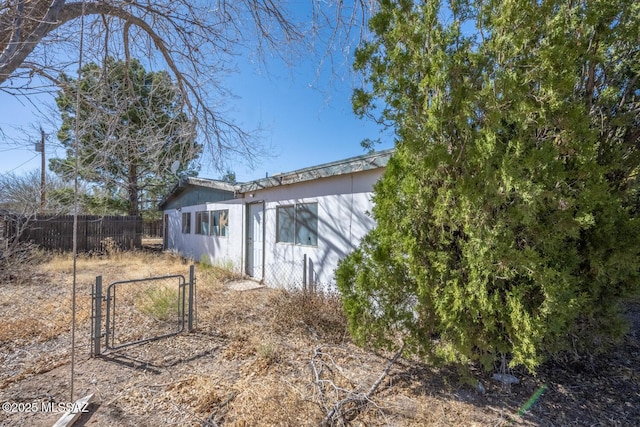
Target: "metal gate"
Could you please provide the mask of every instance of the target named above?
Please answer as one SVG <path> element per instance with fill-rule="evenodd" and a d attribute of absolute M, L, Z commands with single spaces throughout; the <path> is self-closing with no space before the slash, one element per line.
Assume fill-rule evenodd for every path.
<path fill-rule="evenodd" d="M 102 277 L 98 276 L 92 293 L 91 354 L 95 356 L 102 354 L 103 337 L 105 350 L 116 350 L 125 347 L 175 335 L 187 330 L 191 331 L 194 327 L 195 295 L 195 275 L 194 266 L 190 266 L 188 283 L 183 275 L 171 275 L 113 282 L 107 287 L 106 295 L 103 294 Z M 104 304 L 106 316 L 102 316 Z"/>

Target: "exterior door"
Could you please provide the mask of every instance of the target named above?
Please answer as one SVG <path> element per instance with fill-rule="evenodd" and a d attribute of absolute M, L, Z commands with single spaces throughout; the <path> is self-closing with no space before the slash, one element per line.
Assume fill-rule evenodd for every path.
<path fill-rule="evenodd" d="M 262 202 L 248 205 L 249 214 L 248 217 L 247 250 L 247 274 L 255 279 L 259 280 L 263 280 L 263 249 L 264 215 L 264 210 Z"/>

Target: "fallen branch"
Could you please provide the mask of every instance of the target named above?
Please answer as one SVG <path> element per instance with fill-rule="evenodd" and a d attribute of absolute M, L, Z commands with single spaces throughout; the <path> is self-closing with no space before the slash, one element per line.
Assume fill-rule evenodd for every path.
<path fill-rule="evenodd" d="M 235 398 L 237 392 L 232 392 L 229 396 L 214 409 L 208 418 L 203 425 L 206 427 L 218 427 L 219 425 L 217 421 L 218 416 L 218 412 L 226 406 L 230 402 Z"/>
<path fill-rule="evenodd" d="M 321 385 L 322 380 L 321 378 L 322 370 L 322 366 L 319 370 L 316 365 L 315 358 L 321 356 L 320 349 L 319 347 L 316 347 L 310 363 L 314 376 L 315 383 L 318 387 L 317 386 L 319 397 L 320 403 L 322 407 L 325 411 L 328 410 L 326 403 L 326 400 L 324 395 L 323 388 Z"/>
<path fill-rule="evenodd" d="M 339 400 L 342 396 L 353 394 L 352 390 L 338 386 L 335 381 L 326 377 L 334 377 L 338 375 L 353 387 L 356 385 L 351 381 L 343 370 L 334 359 L 331 354 L 323 352 L 323 346 L 315 348 L 310 363 L 314 377 L 314 381 L 317 391 L 318 396 L 317 398 L 323 411 L 328 413 L 329 409 L 327 401 L 330 400 L 334 401 Z M 323 359 L 327 358 L 328 362 Z"/>
<path fill-rule="evenodd" d="M 389 362 L 386 368 L 379 377 L 376 382 L 372 385 L 367 393 L 358 393 L 352 392 L 345 398 L 339 400 L 327 414 L 321 423 L 321 426 L 332 426 L 339 424 L 345 425 L 346 414 L 360 412 L 367 404 L 372 403 L 371 398 L 379 387 L 383 380 L 389 373 L 394 364 L 401 355 L 404 349 L 404 343 Z"/>

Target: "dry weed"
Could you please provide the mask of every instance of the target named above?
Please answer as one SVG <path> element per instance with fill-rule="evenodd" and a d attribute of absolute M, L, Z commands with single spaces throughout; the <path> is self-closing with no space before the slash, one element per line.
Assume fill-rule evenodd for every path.
<path fill-rule="evenodd" d="M 262 328 L 268 322 L 268 318 L 263 315 L 270 301 L 269 296 L 274 291 L 269 289 L 260 289 L 243 292 L 232 291 L 225 288 L 220 282 L 203 280 L 198 272 L 197 289 L 197 314 L 199 327 L 209 326 L 210 332 L 232 336 L 237 330 L 245 328 L 249 324 L 256 322 L 255 328 Z"/>
<path fill-rule="evenodd" d="M 280 353 L 281 351 L 279 344 L 273 340 L 268 338 L 262 340 L 256 344 L 256 352 L 258 356 L 258 362 L 264 366 L 265 368 L 271 365 L 279 362 L 281 357 Z"/>
<path fill-rule="evenodd" d="M 246 359 L 255 355 L 256 353 L 256 347 L 254 343 L 255 339 L 253 335 L 256 331 L 252 331 L 248 328 L 237 328 L 229 333 L 230 342 L 223 352 L 223 356 L 229 360 L 238 359 Z"/>
<path fill-rule="evenodd" d="M 5 284 L 21 285 L 29 282 L 31 278 L 37 270 L 38 266 L 47 260 L 48 254 L 30 243 L 21 243 L 13 245 L 7 249 L 0 248 L 0 283 Z"/>
<path fill-rule="evenodd" d="M 229 404 L 229 409 L 224 420 L 227 426 L 316 426 L 322 415 L 315 403 L 305 398 L 304 394 L 299 393 L 301 386 L 287 380 L 282 376 L 275 373 L 270 375 L 257 378 L 251 375 L 247 376 L 236 384 L 236 388 L 240 390 Z"/>
<path fill-rule="evenodd" d="M 67 362 L 72 316 L 71 309 L 73 257 L 69 254 L 50 254 L 41 256 L 39 266 L 27 265 L 18 266 L 23 273 L 16 276 L 16 280 L 7 281 L 0 288 L 0 354 L 7 354 L 9 358 L 19 348 L 22 355 L 29 355 L 27 360 L 22 356 L 15 358 L 20 368 L 5 379 L 5 375 L 0 375 L 4 386 L 30 375 L 48 371 L 54 367 Z M 91 308 L 91 287 L 97 275 L 102 275 L 105 288 L 111 281 L 137 278 L 157 274 L 162 265 L 161 274 L 178 273 L 188 276 L 188 269 L 185 261 L 173 255 L 152 254 L 139 251 L 116 257 L 81 255 L 77 257 L 76 294 L 76 321 L 79 339 L 84 343 L 88 342 L 89 321 Z M 36 357 L 45 346 L 50 357 Z M 149 323 L 147 318 L 138 325 Z"/>
<path fill-rule="evenodd" d="M 341 300 L 339 294 L 326 291 L 310 291 L 299 289 L 281 289 L 274 294 L 269 304 L 272 326 L 277 333 L 288 333 L 292 331 L 312 336 L 315 340 L 322 340 L 334 343 L 341 342 L 347 337 L 347 323 L 343 312 Z"/>
<path fill-rule="evenodd" d="M 290 290 L 263 289 L 239 292 L 224 287 L 225 274 L 208 267 L 197 267 L 198 330 L 134 346 L 93 359 L 88 358 L 89 309 L 91 285 L 96 275 L 102 275 L 105 286 L 114 281 L 170 274 L 188 275 L 188 262 L 172 254 L 150 254 L 133 252 L 121 257 L 95 256 L 78 258 L 82 280 L 78 282 L 78 351 L 80 368 L 76 380 L 78 389 L 95 392 L 99 405 L 88 422 L 98 425 L 264 426 L 319 425 L 336 405 L 347 418 L 337 420 L 352 425 L 435 426 L 458 425 L 505 425 L 512 421 L 519 425 L 566 424 L 577 411 L 594 423 L 602 413 L 619 425 L 622 413 L 632 426 L 640 417 L 630 398 L 616 392 L 621 388 L 602 389 L 609 408 L 599 407 L 600 413 L 585 413 L 582 404 L 558 393 L 559 387 L 548 378 L 549 387 L 532 416 L 515 418 L 519 408 L 540 385 L 540 380 L 528 379 L 508 395 L 485 378 L 486 395 L 456 383 L 456 376 L 446 370 L 430 368 L 416 360 L 397 362 L 380 381 L 390 359 L 361 350 L 344 337 L 346 327 L 338 295 Z M 0 400 L 11 401 L 52 393 L 59 400 L 66 400 L 67 366 L 45 373 L 69 360 L 70 329 L 71 259 L 67 256 L 54 256 L 25 286 L 0 285 Z M 147 332 L 140 307 L 135 305 L 136 289 L 122 289 L 123 295 L 130 294 L 131 308 L 121 313 L 132 336 Z M 21 425 L 51 425 L 23 414 L 0 415 L 0 424 Z M 612 370 L 611 383 L 631 385 L 637 376 L 620 377 Z M 365 406 L 347 400 L 358 395 L 367 396 Z M 573 404 L 575 411 L 562 416 L 557 415 Z M 626 352 L 620 356 L 627 363 L 633 360 Z M 575 375 L 562 380 L 569 386 Z M 367 393 L 379 382 L 374 394 Z"/>
<path fill-rule="evenodd" d="M 154 253 L 142 251 L 119 252 L 114 255 L 95 255 L 79 254 L 76 260 L 76 265 L 78 276 L 91 282 L 95 279 L 95 276 L 102 275 L 104 283 L 121 280 L 140 279 L 138 278 L 161 276 L 172 274 L 182 274 L 187 276 L 189 261 L 172 253 Z M 55 255 L 46 263 L 40 267 L 43 272 L 71 274 L 73 269 L 73 258 L 69 253 Z"/>

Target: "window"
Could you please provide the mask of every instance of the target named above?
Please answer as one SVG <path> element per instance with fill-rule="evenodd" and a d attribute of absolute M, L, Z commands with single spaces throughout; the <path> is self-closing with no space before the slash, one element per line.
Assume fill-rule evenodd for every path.
<path fill-rule="evenodd" d="M 224 237 L 228 236 L 228 210 L 218 210 L 214 211 L 203 211 L 195 213 L 195 234 L 217 236 Z"/>
<path fill-rule="evenodd" d="M 196 212 L 195 234 L 208 235 L 210 230 L 209 223 L 210 223 L 209 216 L 209 212 L 203 211 L 201 212 Z"/>
<path fill-rule="evenodd" d="M 277 242 L 309 246 L 317 246 L 318 237 L 317 233 L 318 213 L 318 207 L 317 203 L 307 203 L 278 207 L 276 211 L 277 231 Z"/>
<path fill-rule="evenodd" d="M 187 234 L 191 233 L 191 213 L 187 212 L 188 213 L 182 213 L 182 232 L 183 234 Z"/>
<path fill-rule="evenodd" d="M 212 211 L 211 216 L 213 225 L 212 228 L 212 235 L 224 237 L 228 236 L 228 210 L 219 210 L 217 211 Z"/>
<path fill-rule="evenodd" d="M 277 208 L 276 214 L 277 218 L 277 242 L 290 243 L 295 243 L 295 206 L 283 206 Z"/>
<path fill-rule="evenodd" d="M 308 204 L 300 204 L 296 205 L 296 219 L 295 224 L 296 244 L 312 246 L 317 246 L 317 222 L 318 220 L 317 203 L 310 203 Z"/>

